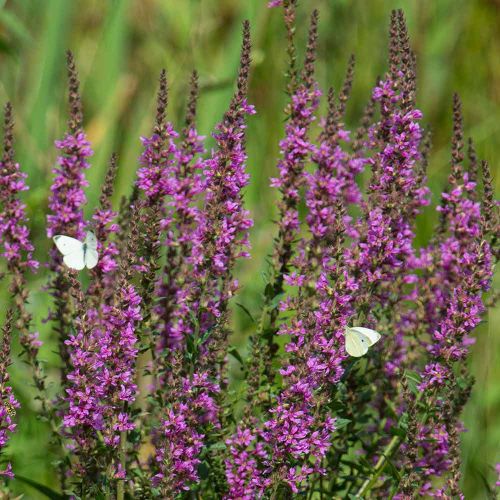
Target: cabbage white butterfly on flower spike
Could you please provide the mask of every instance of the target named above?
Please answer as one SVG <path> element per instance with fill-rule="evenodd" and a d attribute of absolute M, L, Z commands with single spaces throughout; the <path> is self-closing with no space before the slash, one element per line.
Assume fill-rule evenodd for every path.
<path fill-rule="evenodd" d="M 97 240 L 93 232 L 87 231 L 85 241 L 82 242 L 77 239 L 67 236 L 61 235 L 57 235 L 52 238 L 56 246 L 63 256 L 63 261 L 66 266 L 75 270 L 81 270 L 85 267 L 91 269 L 95 267 L 98 261 Z"/>
<path fill-rule="evenodd" d="M 369 347 L 373 346 L 382 337 L 377 331 L 362 327 L 347 327 L 345 331 L 345 349 L 350 356 L 356 357 L 360 357 L 364 355 L 368 352 Z"/>

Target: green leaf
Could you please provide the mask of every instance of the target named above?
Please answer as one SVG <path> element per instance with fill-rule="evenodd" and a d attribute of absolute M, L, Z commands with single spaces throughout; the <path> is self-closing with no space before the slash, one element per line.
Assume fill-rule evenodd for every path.
<path fill-rule="evenodd" d="M 254 322 L 255 325 L 256 321 L 250 312 L 244 305 L 240 303 L 236 303 L 236 307 L 237 306 L 243 310 L 252 322 L 253 324 Z"/>
<path fill-rule="evenodd" d="M 418 390 L 418 386 L 421 382 L 421 378 L 419 374 L 417 372 L 409 370 L 404 371 L 404 376 L 406 377 L 409 389 L 413 394 L 417 394 L 421 391 Z"/>
<path fill-rule="evenodd" d="M 392 427 L 390 431 L 391 433 L 391 435 L 401 437 L 399 438 L 405 439 L 406 437 L 406 431 L 403 429 L 399 427 Z"/>
<path fill-rule="evenodd" d="M 55 500 L 65 500 L 66 498 L 65 496 L 57 492 L 46 486 L 31 479 L 16 474 L 15 479 L 27 484 L 35 489 L 44 495 L 48 498 Z"/>
<path fill-rule="evenodd" d="M 374 470 L 373 465 L 366 460 L 363 456 L 360 456 L 359 455 L 358 460 L 370 473 Z"/>
<path fill-rule="evenodd" d="M 388 459 L 386 461 L 385 469 L 384 467 L 384 472 L 386 472 L 394 479 L 399 483 L 401 479 L 400 473 L 399 472 L 393 463 L 393 462 Z"/>
<path fill-rule="evenodd" d="M 336 430 L 341 429 L 349 424 L 351 421 L 350 419 L 338 418 L 336 418 L 335 421 L 335 428 Z"/>
<path fill-rule="evenodd" d="M 405 411 L 400 417 L 398 422 L 398 426 L 407 433 L 408 428 L 408 415 Z"/>
<path fill-rule="evenodd" d="M 210 445 L 210 449 L 216 451 L 222 451 L 227 449 L 227 447 L 226 445 L 223 441 L 221 442 L 214 443 Z"/>
<path fill-rule="evenodd" d="M 201 479 L 205 479 L 208 478 L 210 469 L 209 466 L 210 465 L 206 462 L 204 461 L 199 464 L 197 469 L 198 471 L 198 473 Z"/>
<path fill-rule="evenodd" d="M 194 332 L 195 336 L 198 336 L 199 332 L 199 324 L 198 317 L 194 312 L 190 310 L 189 313 L 190 318 L 192 323 L 194 327 Z"/>
<path fill-rule="evenodd" d="M 240 362 L 241 365 L 244 365 L 244 361 L 240 354 L 239 353 L 236 348 L 233 347 L 228 351 L 230 355 L 232 355 L 236 360 Z"/>
<path fill-rule="evenodd" d="M 195 351 L 195 343 L 192 335 L 188 335 L 187 337 L 186 335 L 186 349 L 188 353 L 193 354 Z"/>

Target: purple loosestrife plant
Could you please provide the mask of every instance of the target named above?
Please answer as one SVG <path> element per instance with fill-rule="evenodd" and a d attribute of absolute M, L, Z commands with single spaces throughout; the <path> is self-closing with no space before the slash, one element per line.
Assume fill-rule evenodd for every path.
<path fill-rule="evenodd" d="M 114 181 L 121 164 L 113 154 L 89 223 L 84 220 L 86 172 L 92 152 L 84 132 L 79 85 L 73 56 L 68 53 L 70 119 L 68 133 L 56 144 L 59 154 L 48 204 L 47 237 L 62 234 L 82 240 L 89 229 L 95 233 L 99 258 L 96 267 L 78 273 L 65 265 L 57 248 L 51 247 L 47 271 L 55 307 L 49 315 L 59 346 L 61 378 L 49 386 L 39 358 L 40 342 L 31 327 L 48 313 L 29 306 L 28 272 L 37 269 L 26 210 L 20 196 L 27 188 L 21 168 L 14 160 L 12 109 L 5 107 L 5 132 L 0 171 L 0 279 L 8 279 L 11 296 L 0 343 L 0 475 L 6 496 L 17 464 L 7 444 L 16 424 L 17 397 L 10 383 L 11 337 L 18 334 L 22 356 L 30 363 L 40 404 L 22 409 L 39 413 L 53 437 L 48 454 L 55 459 L 62 495 L 72 498 L 222 498 L 232 499 L 327 498 L 462 498 L 460 446 L 461 414 L 474 386 L 466 364 L 475 331 L 488 305 L 482 298 L 489 289 L 498 252 L 499 215 L 487 162 L 479 161 L 471 139 L 465 156 L 460 100 L 454 97 L 451 174 L 438 203 L 439 220 L 430 240 L 420 248 L 416 245 L 416 218 L 431 201 L 426 176 L 431 141 L 416 101 L 415 61 L 402 11 L 391 15 L 388 71 L 374 86 L 359 127 L 351 128 L 344 120 L 354 76 L 354 56 L 350 60 L 343 85 L 324 94 L 314 76 L 319 13 L 312 14 L 303 68 L 298 69 L 296 44 L 296 0 L 270 1 L 283 12 L 288 46 L 286 123 L 273 185 L 279 192 L 277 234 L 271 254 L 261 313 L 253 324 L 245 356 L 232 343 L 231 300 L 239 291 L 236 263 L 249 256 L 251 219 L 243 199 L 249 181 L 246 146 L 248 117 L 256 112 L 247 97 L 251 62 L 249 23 L 244 23 L 240 65 L 234 95 L 212 134 L 212 147 L 198 131 L 196 117 L 199 94 L 197 73 L 192 74 L 185 121 L 179 128 L 167 119 L 167 72 L 161 72 L 153 130 L 142 142 L 136 181 L 129 196 L 123 197 L 118 211 L 113 206 Z M 354 327 L 376 329 L 382 338 L 361 357 L 348 356 L 345 344 Z M 238 379 L 230 368 L 229 354 L 243 367 Z"/>
<path fill-rule="evenodd" d="M 42 406 L 42 413 L 47 417 L 51 406 L 46 393 L 46 382 L 42 364 L 39 359 L 39 350 L 41 343 L 38 337 L 38 332 L 31 331 L 32 316 L 27 307 L 29 295 L 27 284 L 27 271 L 35 271 L 40 264 L 31 256 L 34 248 L 30 240 L 25 204 L 20 200 L 20 193 L 28 189 L 25 181 L 26 175 L 21 172 L 19 164 L 15 162 L 13 144 L 14 140 L 13 131 L 14 124 L 13 119 L 12 106 L 8 102 L 5 107 L 4 126 L 3 156 L 0 166 L 0 241 L 4 251 L 2 256 L 6 260 L 8 276 L 11 280 L 9 290 L 12 295 L 15 306 L 15 320 L 14 325 L 19 334 L 19 340 L 26 359 L 32 370 L 33 380 L 38 391 Z"/>
<path fill-rule="evenodd" d="M 243 42 L 237 88 L 222 122 L 217 125 L 215 134 L 216 148 L 200 163 L 203 178 L 191 175 L 188 193 L 192 196 L 203 190 L 205 195 L 201 209 L 187 212 L 185 206 L 179 204 L 177 194 L 186 162 L 193 153 L 202 152 L 195 130 L 185 132 L 179 163 L 181 168 L 174 170 L 171 182 L 175 220 L 188 230 L 183 236 L 189 237 L 184 247 L 189 253 L 188 262 L 191 266 L 192 276 L 187 275 L 188 268 L 181 269 L 184 282 L 178 296 L 186 302 L 183 310 L 190 313 L 183 320 L 183 344 L 172 346 L 185 351 L 186 368 L 178 367 L 179 356 L 171 357 L 172 374 L 166 376 L 170 386 L 176 389 L 175 395 L 167 393 L 163 399 L 171 402 L 171 409 L 166 413 L 161 409 L 160 425 L 156 433 L 156 464 L 159 471 L 155 478 L 155 484 L 164 496 L 190 488 L 190 482 L 199 480 L 197 469 L 203 444 L 207 445 L 206 435 L 199 431 L 220 429 L 220 393 L 225 384 L 225 359 L 227 355 L 227 302 L 237 288 L 237 283 L 231 276 L 236 259 L 247 256 L 248 232 L 252 222 L 247 211 L 243 209 L 242 191 L 248 182 L 248 175 L 245 171 L 246 156 L 245 147 L 246 115 L 254 113 L 253 107 L 247 104 L 246 96 L 250 56 L 250 38 L 249 25 L 245 22 L 243 30 Z M 198 224 L 194 228 L 190 218 Z"/>
<path fill-rule="evenodd" d="M 265 342 L 255 342 L 256 349 L 255 356 L 262 352 L 266 378 L 272 383 L 272 362 L 277 346 L 273 340 L 277 330 L 275 325 L 278 312 L 274 299 L 283 292 L 283 278 L 288 272 L 294 252 L 294 242 L 300 231 L 299 211 L 300 191 L 307 181 L 304 169 L 306 161 L 313 150 L 313 146 L 308 137 L 310 125 L 315 119 L 315 111 L 319 104 L 321 92 L 314 78 L 314 68 L 316 56 L 318 12 L 314 11 L 311 17 L 308 41 L 303 69 L 299 74 L 296 68 L 296 55 L 294 41 L 296 0 L 292 0 L 284 4 L 284 17 L 288 35 L 289 71 L 288 92 L 290 96 L 290 101 L 285 111 L 288 117 L 285 129 L 285 137 L 280 143 L 281 158 L 278 162 L 279 177 L 271 179 L 271 186 L 278 188 L 280 193 L 277 243 L 273 252 L 273 265 L 268 286 L 265 292 L 265 299 L 257 333 L 258 339 L 262 338 Z"/>
<path fill-rule="evenodd" d="M 436 405 L 418 431 L 430 444 L 419 459 L 418 465 L 424 473 L 425 481 L 418 481 L 418 475 L 413 473 L 413 489 L 420 485 L 420 492 L 440 496 L 448 494 L 456 496 L 460 494 L 459 483 L 460 477 L 459 434 L 464 429 L 458 417 L 470 393 L 473 381 L 465 369 L 463 362 L 467 357 L 470 345 L 476 341 L 469 335 L 479 323 L 484 309 L 482 294 L 489 289 L 492 275 L 492 254 L 488 239 L 488 228 L 476 195 L 477 184 L 469 180 L 469 173 L 464 170 L 462 118 L 459 98 L 455 95 L 454 106 L 454 134 L 452 146 L 452 171 L 449 179 L 450 189 L 442 194 L 442 200 L 438 210 L 441 215 L 439 235 L 423 253 L 421 264 L 424 268 L 421 286 L 423 292 L 426 321 L 430 337 L 425 344 L 428 360 L 421 371 L 421 381 L 419 385 L 425 405 L 435 400 Z M 451 475 L 443 488 L 433 488 L 431 477 L 447 475 Z M 439 436 L 435 436 L 435 428 L 440 429 Z M 486 213 L 488 203 L 486 200 L 483 209 Z M 424 281 L 432 275 L 430 282 Z M 485 191 L 485 200 L 489 198 Z"/>
<path fill-rule="evenodd" d="M 121 458 L 122 434 L 135 429 L 128 410 L 136 399 L 135 367 L 137 355 L 137 337 L 135 333 L 137 323 L 141 320 L 140 307 L 140 297 L 123 275 L 116 281 L 119 289 L 112 304 L 105 304 L 98 310 L 85 308 L 84 298 L 76 283 L 72 285 L 77 292 L 79 326 L 76 333 L 66 341 L 71 369 L 67 374 L 67 407 L 63 415 L 63 423 L 72 457 L 72 475 L 84 483 L 83 491 L 93 491 L 91 482 L 100 481 L 104 471 L 110 481 L 125 479 L 125 461 Z"/>
<path fill-rule="evenodd" d="M 47 216 L 47 222 L 46 233 L 49 238 L 61 234 L 82 240 L 85 235 L 85 223 L 83 215 L 83 205 L 87 202 L 84 189 L 88 184 L 86 180 L 84 171 L 90 167 L 87 158 L 93 154 L 82 127 L 83 114 L 79 89 L 79 82 L 73 54 L 68 50 L 67 58 L 70 117 L 68 123 L 69 130 L 63 139 L 56 142 L 56 147 L 60 152 L 57 161 L 57 165 L 53 170 L 54 176 L 51 187 L 51 193 L 48 203 L 50 213 Z M 65 375 L 68 359 L 65 343 L 71 329 L 71 319 L 69 286 L 67 278 L 63 273 L 63 267 L 61 255 L 54 246 L 50 252 L 50 260 L 49 267 L 55 274 L 50 285 L 54 299 L 55 311 L 51 313 L 50 317 L 56 320 L 56 332 L 58 336 L 60 353 L 61 357 L 64 362 L 61 371 L 61 380 L 65 383 Z"/>

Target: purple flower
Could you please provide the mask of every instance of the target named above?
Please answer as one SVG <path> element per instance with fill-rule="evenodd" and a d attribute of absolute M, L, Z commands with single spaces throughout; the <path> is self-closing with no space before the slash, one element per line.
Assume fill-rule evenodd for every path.
<path fill-rule="evenodd" d="M 140 159 L 141 167 L 138 172 L 138 178 L 137 185 L 144 192 L 147 199 L 152 200 L 157 200 L 169 193 L 169 180 L 170 170 L 175 163 L 175 154 L 177 149 L 173 140 L 179 135 L 175 131 L 170 123 L 160 125 L 164 128 L 161 132 L 157 131 L 150 137 L 142 137 L 141 139 L 144 149 Z"/>
<path fill-rule="evenodd" d="M 201 277 L 209 273 L 216 279 L 227 272 L 233 265 L 235 258 L 249 256 L 241 249 L 249 247 L 248 232 L 253 223 L 249 216 L 249 212 L 243 209 L 242 192 L 248 183 L 249 177 L 245 170 L 247 156 L 244 147 L 245 115 L 255 114 L 253 107 L 242 101 L 235 112 L 237 119 L 223 122 L 217 126 L 217 131 L 214 135 L 217 145 L 211 156 L 203 162 L 203 171 L 205 179 L 203 188 L 206 192 L 205 205 L 204 209 L 199 215 L 199 228 L 196 234 L 192 257 L 196 275 Z M 216 220 L 212 218 L 212 212 L 219 206 L 220 214 Z"/>
<path fill-rule="evenodd" d="M 189 483 L 199 481 L 197 467 L 200 462 L 199 455 L 204 445 L 204 434 L 200 433 L 198 429 L 205 428 L 208 424 L 218 426 L 218 408 L 215 399 L 216 395 L 219 391 L 218 385 L 210 382 L 207 373 L 195 373 L 191 379 L 187 378 L 182 379 L 182 387 L 174 395 L 175 401 L 172 407 L 166 411 L 159 427 L 155 430 L 154 441 L 156 449 L 154 466 L 158 471 L 153 478 L 153 485 L 160 488 L 165 495 L 189 490 Z"/>
<path fill-rule="evenodd" d="M 229 499 L 240 498 L 243 500 L 252 500 L 256 498 L 262 498 L 264 492 L 268 489 L 271 484 L 271 480 L 269 477 L 270 468 L 265 464 L 269 464 L 269 454 L 265 446 L 265 439 L 261 430 L 238 429 L 235 435 L 225 441 L 229 448 L 230 458 L 226 459 L 225 463 L 226 467 L 226 476 L 229 487 L 229 493 L 225 498 Z"/>

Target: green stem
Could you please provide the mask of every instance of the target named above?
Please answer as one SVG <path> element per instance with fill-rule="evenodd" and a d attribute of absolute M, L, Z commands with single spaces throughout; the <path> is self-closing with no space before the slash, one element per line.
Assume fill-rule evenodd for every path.
<path fill-rule="evenodd" d="M 363 495 L 367 494 L 375 483 L 379 477 L 382 473 L 388 460 L 394 455 L 399 448 L 402 442 L 402 438 L 398 436 L 394 436 L 387 446 L 383 452 L 369 477 L 367 478 L 358 491 L 355 496 L 357 498 L 363 498 Z"/>
<path fill-rule="evenodd" d="M 121 465 L 123 470 L 125 470 L 125 454 L 126 450 L 127 432 L 123 430 L 120 435 L 120 441 L 119 456 Z M 116 495 L 117 500 L 124 500 L 125 486 L 125 481 L 119 478 L 117 485 L 117 497 Z"/>

